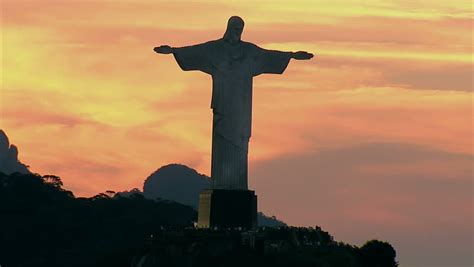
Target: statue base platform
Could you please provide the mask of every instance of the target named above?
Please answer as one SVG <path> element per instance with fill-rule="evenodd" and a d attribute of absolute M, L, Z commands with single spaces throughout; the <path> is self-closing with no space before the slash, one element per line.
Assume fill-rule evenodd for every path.
<path fill-rule="evenodd" d="M 216 227 L 220 229 L 234 228 L 251 229 L 255 229 L 257 226 L 257 197 L 255 191 L 243 190 L 207 189 L 201 192 L 199 201 L 198 220 L 197 228 L 212 228 Z"/>

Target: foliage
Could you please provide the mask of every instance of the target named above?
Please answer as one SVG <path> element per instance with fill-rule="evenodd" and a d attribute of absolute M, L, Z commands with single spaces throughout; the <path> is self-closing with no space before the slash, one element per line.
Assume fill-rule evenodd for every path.
<path fill-rule="evenodd" d="M 37 174 L 16 174 L 6 175 L 0 172 L 0 266 L 128 266 L 138 246 L 144 243 L 150 233 L 162 226 L 189 226 L 196 220 L 197 214 L 192 208 L 177 203 L 161 202 L 146 199 L 137 194 L 127 198 L 122 197 L 112 198 L 113 192 L 106 192 L 90 198 L 75 198 L 72 192 L 63 189 L 61 179 L 52 175 L 41 176 Z"/>
<path fill-rule="evenodd" d="M 12 267 L 47 266 L 115 266 L 131 266 L 132 262 L 140 262 L 146 256 L 145 266 L 158 266 L 154 263 L 157 258 L 163 263 L 167 262 L 172 266 L 230 266 L 273 266 L 350 267 L 394 267 L 399 266 L 395 260 L 396 252 L 390 244 L 375 240 L 370 241 L 360 248 L 340 242 L 334 242 L 333 237 L 319 227 L 312 228 L 298 227 L 261 227 L 254 234 L 260 245 L 253 247 L 239 243 L 244 233 L 223 232 L 219 233 L 192 229 L 192 222 L 196 221 L 197 215 L 193 208 L 171 201 L 145 199 L 138 189 L 123 194 L 107 191 L 90 198 L 76 198 L 73 193 L 62 188 L 61 178 L 53 175 L 25 174 L 16 173 L 8 175 L 0 173 L 0 265 Z"/>
<path fill-rule="evenodd" d="M 397 267 L 398 265 L 397 261 L 395 260 L 396 256 L 396 252 L 394 248 L 390 244 L 386 242 L 375 240 L 371 240 L 364 244 L 360 249 L 361 259 L 365 267 Z"/>

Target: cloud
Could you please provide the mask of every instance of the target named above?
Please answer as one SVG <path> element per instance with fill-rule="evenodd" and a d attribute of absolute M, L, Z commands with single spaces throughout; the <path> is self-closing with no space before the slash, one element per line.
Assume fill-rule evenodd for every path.
<path fill-rule="evenodd" d="M 315 19 L 312 24 L 298 23 L 278 23 L 258 24 L 249 26 L 244 32 L 244 36 L 253 41 L 259 43 L 286 43 L 290 42 L 307 43 L 326 43 L 324 42 L 355 44 L 359 43 L 364 44 L 370 43 L 375 44 L 397 45 L 401 48 L 407 48 L 417 46 L 424 46 L 430 49 L 434 46 L 438 48 L 450 47 L 454 50 L 462 49 L 469 51 L 470 38 L 465 33 L 469 31 L 471 23 L 469 18 L 453 18 L 445 17 L 437 20 L 377 17 L 362 17 L 351 17 L 345 18 L 333 23 L 319 22 Z"/>
<path fill-rule="evenodd" d="M 78 1 L 70 2 L 64 1 L 48 0 L 40 2 L 23 1 L 6 1 L 2 6 L 9 12 L 5 12 L 5 21 L 8 23 L 26 23 L 34 25 L 42 25 L 56 28 L 60 28 L 66 24 L 60 22 L 65 22 L 70 25 L 88 26 L 92 25 L 99 26 L 127 26 L 131 25 L 144 26 L 151 26 L 158 25 L 168 28 L 176 27 L 202 29 L 203 28 L 213 28 L 216 24 L 209 20 L 207 14 L 214 14 L 214 18 L 226 21 L 234 9 L 225 3 L 220 3 L 201 1 L 197 2 L 181 1 L 167 2 L 145 1 L 134 1 L 133 3 L 129 1 Z M 188 10 L 194 10 L 190 13 Z M 179 20 L 180 24 L 176 23 Z"/>
<path fill-rule="evenodd" d="M 91 120 L 86 119 L 76 115 L 71 114 L 67 114 L 56 112 L 50 110 L 38 109 L 38 107 L 31 106 L 26 110 L 11 110 L 9 109 L 2 112 L 3 115 L 7 118 L 5 123 L 13 127 L 39 127 L 43 125 L 59 125 L 68 127 L 72 127 L 84 124 L 95 124 L 99 126 L 101 125 Z"/>
<path fill-rule="evenodd" d="M 307 151 L 302 154 L 257 162 L 251 165 L 250 178 L 251 187 L 259 193 L 259 205 L 266 212 L 279 214 L 285 222 L 297 225 L 320 225 L 335 235 L 337 239 L 361 244 L 370 237 L 388 240 L 395 246 L 402 264 L 408 266 L 418 266 L 422 265 L 441 266 L 450 261 L 455 266 L 468 266 L 471 252 L 467 249 L 458 250 L 453 247 L 472 248 L 472 175 L 474 158 L 471 154 L 452 153 L 421 146 L 401 143 L 362 143 L 362 144 L 334 149 Z M 444 239 L 449 233 L 457 237 L 451 241 Z M 429 255 L 431 251 L 431 256 L 417 259 L 415 253 L 422 255 Z M 433 255 L 432 251 L 445 252 Z M 414 252 L 415 247 L 411 242 L 417 243 L 417 248 Z"/>
<path fill-rule="evenodd" d="M 324 90 L 346 88 L 356 82 L 354 85 L 360 84 L 369 86 L 406 88 L 416 90 L 433 90 L 460 91 L 473 92 L 472 83 L 471 64 L 460 62 L 436 62 L 408 61 L 400 59 L 378 59 L 372 58 L 358 59 L 339 56 L 330 56 L 328 57 L 321 57 L 317 63 L 301 68 L 298 66 L 290 66 L 298 69 L 299 78 L 306 79 L 313 73 L 314 80 L 318 82 L 318 87 Z M 339 81 L 332 78 L 340 72 Z M 362 80 L 362 78 L 369 78 L 367 74 L 371 74 L 373 78 Z M 352 75 L 346 73 L 346 71 L 352 71 Z M 329 85 L 325 85 L 330 81 L 334 82 Z M 329 79 L 324 78 L 329 74 Z M 320 81 L 324 83 L 319 85 Z M 357 78 L 359 74 L 361 78 Z"/>
<path fill-rule="evenodd" d="M 471 111 L 470 93 L 451 91 L 426 91 L 395 88 L 362 87 L 354 90 L 322 91 L 307 89 L 294 90 L 290 88 L 279 89 L 263 88 L 254 91 L 254 129 L 251 144 L 250 156 L 253 157 L 259 154 L 266 158 L 281 154 L 292 153 L 324 148 L 327 149 L 353 145 L 360 142 L 376 142 L 385 141 L 418 144 L 448 151 L 470 153 L 471 145 Z"/>
<path fill-rule="evenodd" d="M 472 92 L 474 89 L 472 85 L 473 78 L 472 73 L 472 66 L 467 64 L 455 65 L 450 65 L 448 64 L 444 66 L 422 66 L 418 65 L 418 66 L 407 67 L 403 69 L 401 68 L 387 69 L 387 83 L 395 84 L 409 88 L 425 90 L 452 90 Z"/>

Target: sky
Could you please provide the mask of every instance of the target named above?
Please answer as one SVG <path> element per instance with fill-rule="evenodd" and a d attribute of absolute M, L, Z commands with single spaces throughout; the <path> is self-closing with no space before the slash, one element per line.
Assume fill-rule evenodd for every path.
<path fill-rule="evenodd" d="M 66 188 L 78 196 L 92 196 L 107 190 L 119 191 L 142 187 L 144 179 L 159 167 L 171 163 L 182 163 L 210 176 L 212 112 L 210 108 L 211 77 L 201 72 L 182 72 L 172 56 L 155 54 L 152 48 L 164 44 L 179 47 L 222 38 L 229 16 L 240 15 L 246 22 L 242 39 L 266 48 L 287 51 L 307 50 L 317 55 L 310 61 L 292 60 L 283 75 L 260 75 L 254 79 L 253 128 L 249 156 L 249 184 L 259 197 L 259 210 L 297 226 L 320 226 L 334 235 L 335 239 L 357 245 L 374 238 L 390 242 L 395 247 L 401 267 L 458 267 L 473 266 L 473 162 L 472 6 L 470 1 L 422 0 L 342 0 L 242 1 L 54 0 L 1 0 L 1 49 L 0 126 L 19 149 L 21 161 L 29 165 L 32 172 L 60 175 Z"/>

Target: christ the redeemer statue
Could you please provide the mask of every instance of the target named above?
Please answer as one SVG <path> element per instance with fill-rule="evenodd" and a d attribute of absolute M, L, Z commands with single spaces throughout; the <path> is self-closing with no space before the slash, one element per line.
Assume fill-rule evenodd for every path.
<path fill-rule="evenodd" d="M 212 153 L 211 167 L 212 189 L 248 190 L 248 145 L 251 134 L 252 102 L 252 83 L 253 77 L 264 73 L 282 74 L 286 68 L 291 58 L 299 60 L 311 59 L 314 55 L 303 51 L 295 52 L 286 52 L 263 49 L 254 44 L 240 40 L 244 26 L 244 22 L 240 17 L 234 16 L 229 19 L 226 31 L 223 38 L 195 45 L 177 48 L 164 45 L 154 48 L 155 52 L 162 54 L 173 54 L 181 69 L 185 71 L 198 70 L 211 75 L 213 80 L 211 106 L 213 114 Z"/>

